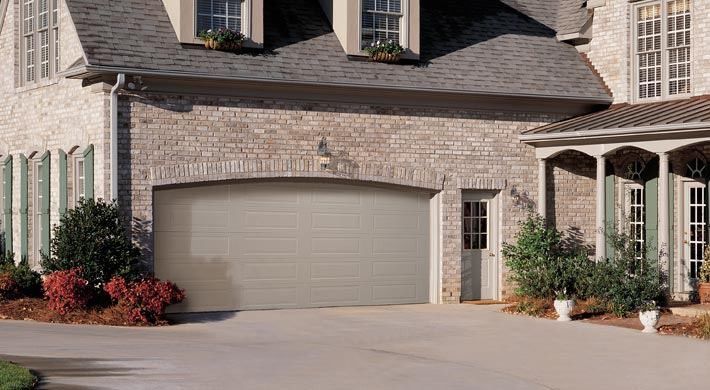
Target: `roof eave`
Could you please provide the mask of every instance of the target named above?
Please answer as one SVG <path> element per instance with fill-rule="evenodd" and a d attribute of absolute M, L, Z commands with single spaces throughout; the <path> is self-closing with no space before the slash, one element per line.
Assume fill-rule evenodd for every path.
<path fill-rule="evenodd" d="M 518 139 L 527 144 L 533 144 L 550 142 L 586 140 L 586 142 L 598 138 L 607 138 L 633 136 L 639 136 L 651 134 L 673 133 L 703 130 L 710 130 L 710 123 L 700 122 L 695 123 L 691 123 L 660 125 L 647 126 L 627 128 L 620 128 L 589 130 L 584 130 L 547 134 L 521 134 Z"/>
<path fill-rule="evenodd" d="M 485 96 L 503 98 L 539 99 L 544 100 L 595 105 L 610 105 L 612 101 L 612 96 L 600 96 L 596 97 L 584 96 L 568 96 L 522 93 L 515 94 L 502 92 L 478 91 L 467 91 L 451 89 L 437 88 L 408 87 L 402 86 L 396 87 L 384 85 L 335 82 L 314 82 L 284 79 L 273 79 L 253 77 L 218 75 L 204 73 L 158 70 L 150 69 L 89 65 L 81 65 L 65 71 L 60 74 L 61 77 L 77 79 L 82 79 L 121 73 L 138 76 L 218 81 L 225 81 L 276 84 L 287 84 L 299 86 L 342 87 L 401 92 L 430 92 L 456 94 L 472 96 Z"/>

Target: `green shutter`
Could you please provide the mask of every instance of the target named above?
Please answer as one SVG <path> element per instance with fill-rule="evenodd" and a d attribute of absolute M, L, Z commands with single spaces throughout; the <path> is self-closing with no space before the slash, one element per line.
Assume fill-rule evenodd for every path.
<path fill-rule="evenodd" d="M 59 211 L 60 217 L 65 214 L 68 206 L 67 187 L 67 154 L 63 150 L 59 150 L 58 154 L 59 160 L 58 158 L 59 192 Z"/>
<path fill-rule="evenodd" d="M 658 187 L 659 165 L 658 158 L 653 158 L 646 166 L 643 173 L 645 184 L 645 219 L 644 223 L 645 229 L 645 247 L 648 259 L 658 259 L 658 252 L 659 248 L 658 237 Z"/>
<path fill-rule="evenodd" d="M 612 234 L 616 231 L 615 214 L 616 211 L 615 206 L 616 205 L 615 198 L 615 178 L 613 166 L 609 163 L 607 166 L 605 184 L 605 216 L 606 234 Z M 606 254 L 609 258 L 613 257 L 613 253 L 614 249 L 612 243 L 607 238 L 606 243 Z"/>
<path fill-rule="evenodd" d="M 22 153 L 20 156 L 20 254 L 22 262 L 28 260 L 28 160 Z"/>
<path fill-rule="evenodd" d="M 85 197 L 88 199 L 94 199 L 94 148 L 91 144 L 83 153 L 84 160 L 85 178 Z"/>
<path fill-rule="evenodd" d="M 41 167 L 41 172 L 37 172 L 42 176 L 42 188 L 39 189 L 42 195 L 41 214 L 40 222 L 42 225 L 42 235 L 40 238 L 41 245 L 40 249 L 41 253 L 48 256 L 49 255 L 50 231 L 50 187 L 51 189 L 50 180 L 50 173 L 51 171 L 50 166 L 51 162 L 50 153 L 47 151 L 41 159 L 42 166 Z"/>
<path fill-rule="evenodd" d="M 4 162 L 5 171 L 4 172 L 5 177 L 4 178 L 5 184 L 3 189 L 5 197 L 4 210 L 4 219 L 5 249 L 8 252 L 12 252 L 13 248 L 12 210 L 12 200 L 13 188 L 12 181 L 13 175 L 12 168 L 13 170 L 12 156 L 8 156 Z"/>

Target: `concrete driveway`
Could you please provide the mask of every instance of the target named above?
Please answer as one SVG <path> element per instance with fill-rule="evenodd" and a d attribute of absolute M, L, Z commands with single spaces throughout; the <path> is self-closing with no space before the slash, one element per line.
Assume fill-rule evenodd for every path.
<path fill-rule="evenodd" d="M 190 316 L 181 319 L 189 322 L 173 327 L 140 329 L 85 326 L 54 325 L 28 322 L 0 321 L 0 354 L 43 372 L 48 377 L 42 388 L 55 389 L 385 389 L 666 389 L 697 388 L 710 381 L 710 343 L 682 338 L 643 334 L 637 331 L 582 323 L 563 323 L 501 314 L 497 307 L 464 305 L 414 305 L 410 306 L 342 308 L 244 312 L 210 316 Z"/>

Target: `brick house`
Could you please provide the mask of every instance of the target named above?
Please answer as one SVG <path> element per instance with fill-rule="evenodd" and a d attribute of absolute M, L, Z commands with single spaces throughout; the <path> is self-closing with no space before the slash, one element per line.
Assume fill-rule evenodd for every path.
<path fill-rule="evenodd" d="M 629 229 L 640 243 L 660 251 L 675 295 L 685 298 L 691 290 L 706 242 L 710 104 L 710 58 L 701 48 L 710 46 L 710 23 L 694 16 L 710 13 L 710 0 L 501 0 L 489 1 L 377 0 L 0 0 L 0 150 L 3 174 L 1 218 L 5 246 L 38 267 L 40 254 L 48 250 L 52 226 L 82 197 L 116 199 L 132 223 L 132 232 L 157 276 L 175 281 L 187 290 L 188 300 L 177 310 L 194 311 L 407 303 L 457 303 L 463 300 L 498 299 L 509 294 L 500 247 L 513 238 L 518 224 L 532 208 L 603 256 L 607 250 L 603 230 Z M 198 30 L 222 26 L 240 29 L 248 38 L 239 54 L 206 49 L 196 37 Z M 407 49 L 400 64 L 370 63 L 362 49 L 374 38 L 397 40 Z"/>

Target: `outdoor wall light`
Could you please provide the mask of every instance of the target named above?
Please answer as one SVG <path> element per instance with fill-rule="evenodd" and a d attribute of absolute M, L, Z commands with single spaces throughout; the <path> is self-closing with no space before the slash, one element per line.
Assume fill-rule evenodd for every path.
<path fill-rule="evenodd" d="M 510 194 L 513 200 L 515 206 L 520 209 L 534 209 L 534 202 L 529 196 L 529 192 L 524 190 L 520 190 L 515 186 L 513 186 L 510 191 Z"/>
<path fill-rule="evenodd" d="M 319 157 L 320 165 L 321 169 L 328 169 L 331 162 L 332 153 L 328 146 L 326 137 L 322 137 L 318 145 L 317 153 Z"/>

